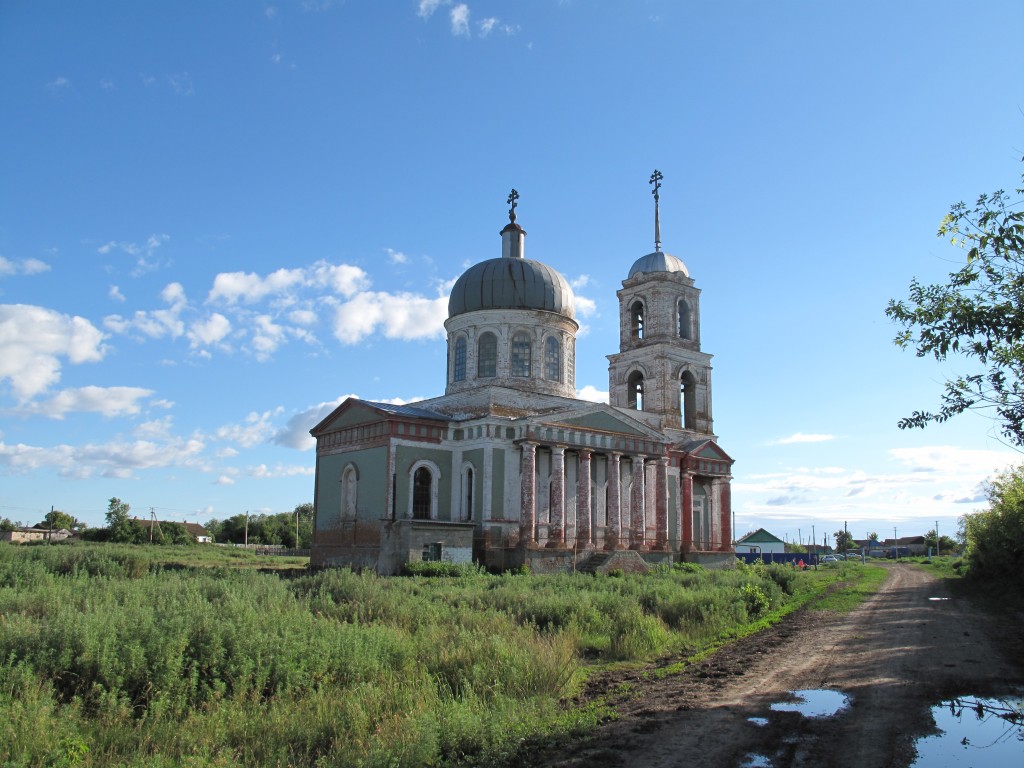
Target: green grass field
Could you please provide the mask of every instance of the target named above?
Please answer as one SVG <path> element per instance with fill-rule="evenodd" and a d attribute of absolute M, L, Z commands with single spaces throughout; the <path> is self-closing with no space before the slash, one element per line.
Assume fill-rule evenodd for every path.
<path fill-rule="evenodd" d="M 784 566 L 754 566 L 710 573 L 690 566 L 640 575 L 489 575 L 465 568 L 460 576 L 384 578 L 342 570 L 302 573 L 302 564 L 212 547 L 78 545 L 0 546 L 0 763 L 6 766 L 296 766 L 515 765 L 518 752 L 537 740 L 592 727 L 601 713 L 565 705 L 588 672 L 610 664 L 639 664 L 665 657 L 685 660 L 756 629 L 821 596 L 839 583 L 859 583 L 874 570 L 852 565 L 801 573 Z M 268 569 L 276 565 L 290 568 L 285 579 Z"/>

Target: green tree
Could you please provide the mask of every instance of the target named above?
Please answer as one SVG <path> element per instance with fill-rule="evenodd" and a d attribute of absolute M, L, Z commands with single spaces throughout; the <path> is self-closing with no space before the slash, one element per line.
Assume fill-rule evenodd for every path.
<path fill-rule="evenodd" d="M 161 524 L 159 530 L 161 535 L 159 541 L 153 540 L 157 543 L 168 545 L 191 545 L 196 543 L 195 538 L 190 534 L 185 526 L 181 523 L 169 522 Z"/>
<path fill-rule="evenodd" d="M 963 519 L 966 541 L 966 556 L 971 577 L 994 582 L 1004 582 L 1024 588 L 1024 465 L 1001 473 L 987 483 L 988 509 L 966 515 Z"/>
<path fill-rule="evenodd" d="M 1024 194 L 1023 188 L 1016 190 L 1016 200 L 1002 190 L 980 196 L 972 208 L 962 202 L 953 206 L 939 227 L 938 235 L 967 251 L 965 265 L 950 274 L 947 284 L 922 285 L 915 279 L 911 282 L 908 301 L 890 300 L 885 314 L 904 328 L 895 337 L 896 346 L 914 349 L 918 357 L 931 356 L 942 362 L 951 354 L 978 361 L 984 370 L 947 379 L 938 411 L 917 411 L 897 422 L 900 429 L 924 427 L 933 422 L 942 422 L 967 410 L 987 410 L 1001 423 L 1002 434 L 1015 446 L 1024 446 L 1024 256 L 1024 203 L 1019 196 Z"/>
<path fill-rule="evenodd" d="M 72 516 L 59 510 L 52 510 L 44 516 L 43 523 L 46 527 L 53 530 L 66 529 L 69 531 L 75 530 L 80 524 L 78 520 Z"/>
<path fill-rule="evenodd" d="M 958 543 L 951 537 L 944 535 L 937 537 L 936 530 L 932 529 L 924 535 L 925 545 L 931 548 L 932 551 L 941 554 L 949 555 L 959 551 L 960 547 Z"/>
<path fill-rule="evenodd" d="M 6 517 L 2 517 L 4 518 L 0 518 L 0 531 L 11 531 L 16 530 L 19 526 L 18 524 Z"/>
<path fill-rule="evenodd" d="M 836 551 L 841 553 L 853 548 L 855 546 L 852 534 L 850 534 L 845 530 L 840 530 L 835 532 L 834 536 L 835 542 L 835 547 Z"/>
<path fill-rule="evenodd" d="M 293 515 L 297 516 L 298 524 L 298 542 L 294 545 L 298 548 L 309 549 L 312 545 L 313 519 L 314 505 L 308 502 L 296 506 L 293 511 Z"/>
<path fill-rule="evenodd" d="M 113 496 L 109 501 L 108 508 L 105 516 L 108 529 L 110 533 L 109 540 L 117 542 L 137 543 L 141 541 L 143 532 L 141 528 L 133 523 L 130 517 L 130 505 Z"/>

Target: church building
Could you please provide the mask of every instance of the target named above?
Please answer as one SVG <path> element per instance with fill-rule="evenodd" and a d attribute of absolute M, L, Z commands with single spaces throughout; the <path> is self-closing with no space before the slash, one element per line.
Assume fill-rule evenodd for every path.
<path fill-rule="evenodd" d="M 620 327 L 618 352 L 608 355 L 610 405 L 577 399 L 575 382 L 576 321 L 574 293 L 565 278 L 551 266 L 525 257 L 525 230 L 516 222 L 516 190 L 509 197 L 509 222 L 501 231 L 501 256 L 474 264 L 456 281 L 450 296 L 447 322 L 447 383 L 444 396 L 400 406 L 349 398 L 310 431 L 316 440 L 315 517 L 311 565 L 373 569 L 384 574 L 398 573 L 406 562 L 420 560 L 475 562 L 496 571 L 526 566 L 533 572 L 622 569 L 639 571 L 653 564 L 687 561 L 725 567 L 734 562 L 730 502 L 731 460 L 712 431 L 711 356 L 700 349 L 700 291 L 681 260 L 661 250 L 658 205 L 661 174 L 654 171 L 655 251 L 633 261 L 618 293 Z"/>

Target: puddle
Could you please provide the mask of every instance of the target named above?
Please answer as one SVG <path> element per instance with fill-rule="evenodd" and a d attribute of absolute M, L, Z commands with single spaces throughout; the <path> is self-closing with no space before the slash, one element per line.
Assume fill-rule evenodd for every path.
<path fill-rule="evenodd" d="M 763 755 L 752 753 L 750 753 L 744 756 L 743 761 L 740 765 L 740 768 L 772 768 L 772 764 L 770 759 Z"/>
<path fill-rule="evenodd" d="M 951 599 L 947 597 L 931 597 L 927 599 L 930 601 L 945 601 Z"/>
<path fill-rule="evenodd" d="M 793 702 L 780 702 L 771 705 L 770 709 L 774 711 L 787 712 L 796 712 L 808 718 L 819 718 L 833 716 L 848 706 L 850 701 L 848 696 L 838 691 L 822 689 L 814 690 L 799 690 L 791 692 L 794 698 Z"/>
<path fill-rule="evenodd" d="M 931 708 L 931 712 L 939 733 L 919 739 L 916 743 L 917 758 L 910 768 L 962 768 L 981 763 L 987 766 L 1024 765 L 1024 698 L 988 699 L 960 697 Z"/>
<path fill-rule="evenodd" d="M 748 717 L 748 722 L 761 727 L 767 726 L 769 722 L 767 718 L 757 717 Z"/>

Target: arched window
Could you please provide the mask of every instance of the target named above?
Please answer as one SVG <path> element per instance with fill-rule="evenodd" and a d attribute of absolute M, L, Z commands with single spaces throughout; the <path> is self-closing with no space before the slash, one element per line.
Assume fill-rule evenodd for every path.
<path fill-rule="evenodd" d="M 678 312 L 678 334 L 680 338 L 687 339 L 691 339 L 692 335 L 690 309 L 688 304 L 685 300 L 680 299 L 677 306 Z"/>
<path fill-rule="evenodd" d="M 497 344 L 497 339 L 494 333 L 488 332 L 484 332 L 480 337 L 478 341 L 478 358 L 477 362 L 478 368 L 477 374 L 478 378 L 491 378 L 496 376 Z"/>
<path fill-rule="evenodd" d="M 631 328 L 632 336 L 636 339 L 644 339 L 644 307 L 642 302 L 638 300 L 630 306 Z"/>
<path fill-rule="evenodd" d="M 643 402 L 644 396 L 644 378 L 642 373 L 638 371 L 634 371 L 629 377 L 627 387 L 627 407 L 641 411 L 645 408 Z"/>
<path fill-rule="evenodd" d="M 354 520 L 357 518 L 358 500 L 358 473 L 355 465 L 349 464 L 345 468 L 342 474 L 341 485 L 342 485 L 341 502 L 341 520 Z"/>
<path fill-rule="evenodd" d="M 553 336 L 548 336 L 545 342 L 545 378 L 552 381 L 561 381 L 561 348 L 558 339 Z"/>
<path fill-rule="evenodd" d="M 680 383 L 680 405 L 683 424 L 683 427 L 687 429 L 696 429 L 696 380 L 693 374 L 689 371 L 685 371 L 681 374 Z"/>
<path fill-rule="evenodd" d="M 467 343 L 465 337 L 460 336 L 455 343 L 453 374 L 453 380 L 457 382 L 465 380 L 466 376 L 466 355 Z"/>
<path fill-rule="evenodd" d="M 431 519 L 433 477 L 430 469 L 425 466 L 420 466 L 413 474 L 412 515 L 414 519 Z"/>
<path fill-rule="evenodd" d="M 528 334 L 524 332 L 518 332 L 513 337 L 511 346 L 510 367 L 510 375 L 516 377 L 531 377 L 531 342 Z"/>

